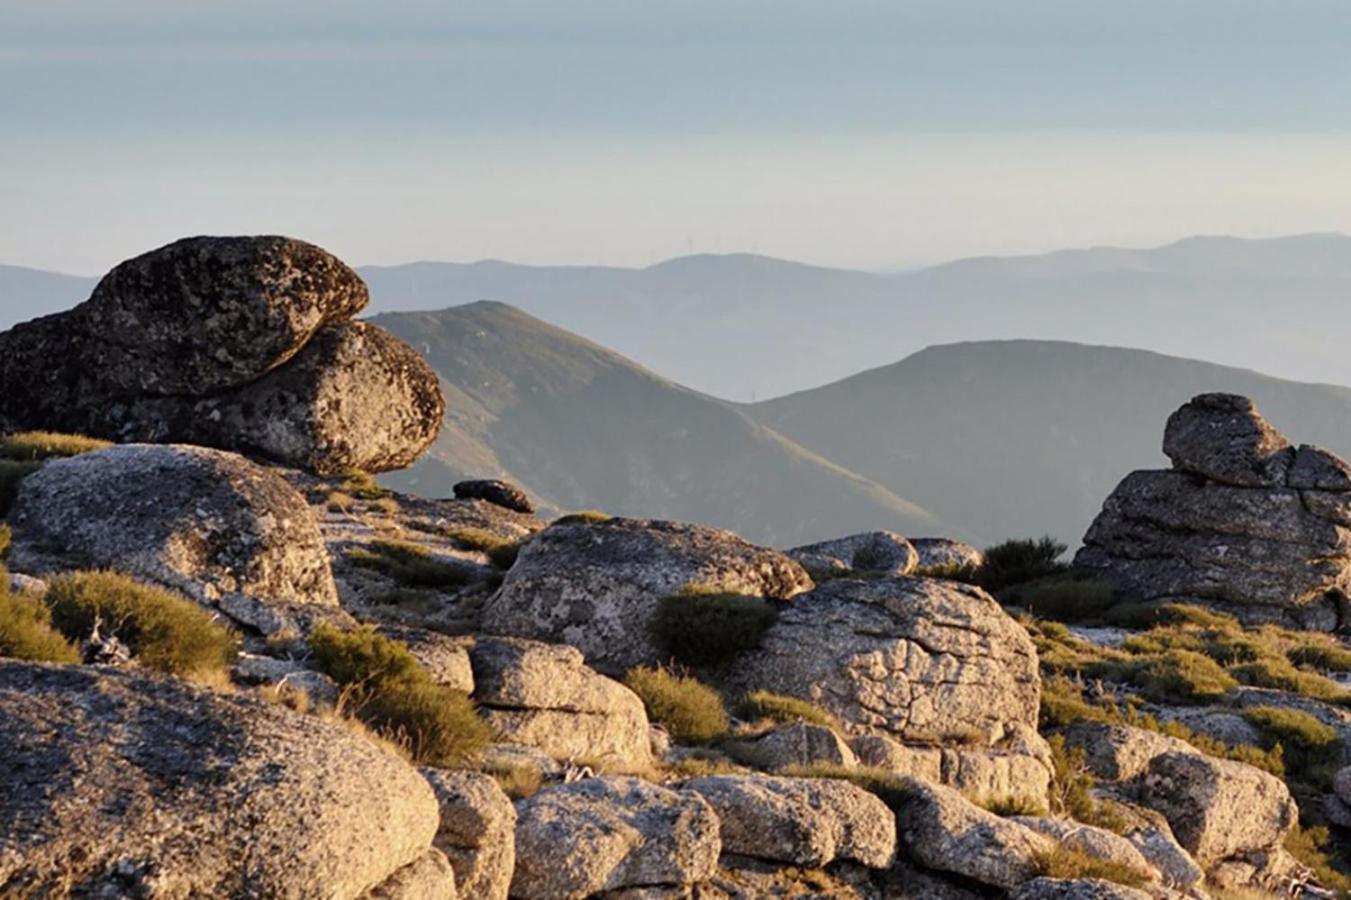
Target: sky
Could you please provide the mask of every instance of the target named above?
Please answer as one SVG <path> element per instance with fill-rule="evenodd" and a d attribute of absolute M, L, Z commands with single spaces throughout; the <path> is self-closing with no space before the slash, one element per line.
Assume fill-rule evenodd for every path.
<path fill-rule="evenodd" d="M 286 233 L 320 243 L 354 264 L 496 258 L 528 263 L 642 265 L 691 252 L 755 252 L 827 265 L 891 270 L 970 255 L 1030 253 L 1097 244 L 1148 246 L 1199 233 L 1259 237 L 1351 227 L 1351 5 L 1340 0 L 1063 0 L 890 2 L 507 0 L 484 3 L 324 0 L 0 0 L 0 262 L 89 274 L 188 233 Z"/>

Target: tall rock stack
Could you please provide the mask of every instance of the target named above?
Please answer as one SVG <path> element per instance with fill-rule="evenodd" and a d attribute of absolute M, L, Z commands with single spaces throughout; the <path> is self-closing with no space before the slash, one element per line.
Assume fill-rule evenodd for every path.
<path fill-rule="evenodd" d="M 436 375 L 411 348 L 375 326 L 352 320 L 368 303 L 367 287 L 353 270 L 319 247 L 286 237 L 190 237 L 124 262 L 105 275 L 87 301 L 72 310 L 25 323 L 0 336 L 0 423 L 11 429 L 46 429 L 82 433 L 122 442 L 191 443 L 244 452 L 325 474 L 351 468 L 382 472 L 408 465 L 435 439 L 445 410 Z"/>
<path fill-rule="evenodd" d="M 1218 604 L 1248 622 L 1278 621 L 1306 628 L 1332 630 L 1347 627 L 1351 589 L 1351 466 L 1331 453 L 1305 444 L 1296 448 L 1261 416 L 1250 399 L 1230 394 L 1204 394 L 1177 409 L 1166 425 L 1163 449 L 1174 465 L 1170 471 L 1137 471 L 1127 476 L 1107 499 L 1074 561 L 1080 567 L 1099 571 L 1109 581 L 1146 599 L 1175 598 Z"/>

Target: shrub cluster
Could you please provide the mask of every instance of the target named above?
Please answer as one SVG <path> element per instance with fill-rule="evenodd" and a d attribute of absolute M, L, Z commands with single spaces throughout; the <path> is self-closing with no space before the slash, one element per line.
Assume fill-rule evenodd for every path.
<path fill-rule="evenodd" d="M 691 676 L 678 674 L 663 667 L 636 667 L 628 672 L 624 683 L 640 697 L 651 720 L 663 726 L 677 742 L 685 744 L 706 744 L 723 736 L 729 731 L 730 721 L 722 698 L 718 692 Z"/>
<path fill-rule="evenodd" d="M 45 600 L 51 611 L 51 621 L 59 631 L 74 641 L 89 638 L 97 620 L 102 635 L 113 635 L 125 643 L 143 666 L 184 677 L 212 679 L 224 673 L 237 651 L 236 635 L 217 621 L 208 611 L 184 596 L 165 589 L 143 584 L 119 573 L 100 571 L 66 573 L 51 580 Z"/>
<path fill-rule="evenodd" d="M 388 639 L 368 626 L 346 632 L 322 624 L 311 633 L 308 641 L 315 665 L 341 685 L 344 706 L 381 736 L 407 749 L 417 763 L 447 767 L 473 757 L 493 739 L 491 729 L 479 716 L 467 694 L 435 683 L 402 642 Z"/>
<path fill-rule="evenodd" d="M 663 657 L 693 668 L 721 666 L 732 662 L 742 654 L 756 647 L 777 616 L 776 602 L 760 597 L 693 588 L 660 599 L 649 625 L 650 635 Z"/>
<path fill-rule="evenodd" d="M 458 565 L 438 559 L 425 548 L 415 544 L 400 541 L 378 540 L 365 547 L 348 550 L 347 559 L 355 565 L 378 572 L 406 587 L 435 589 L 449 591 L 462 587 L 470 580 L 465 570 Z"/>
<path fill-rule="evenodd" d="M 976 582 L 987 590 L 998 591 L 1010 586 L 1061 573 L 1068 568 L 1060 559 L 1069 547 L 1048 536 L 1037 539 L 1023 539 L 1009 540 L 989 548 L 984 553 L 984 562 L 976 574 Z"/>

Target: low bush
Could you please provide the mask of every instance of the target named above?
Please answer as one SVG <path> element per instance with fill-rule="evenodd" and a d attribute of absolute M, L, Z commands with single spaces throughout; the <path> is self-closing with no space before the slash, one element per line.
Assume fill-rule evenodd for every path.
<path fill-rule="evenodd" d="M 80 656 L 75 646 L 52 627 L 50 610 L 38 597 L 10 591 L 8 586 L 9 576 L 7 571 L 0 565 L 0 656 L 21 660 L 72 663 L 80 663 Z"/>
<path fill-rule="evenodd" d="M 237 636 L 197 603 L 177 593 L 141 583 L 125 575 L 104 570 L 61 574 L 52 579 L 45 597 L 55 628 L 74 641 L 84 640 L 92 634 L 96 621 L 102 635 L 112 635 L 124 642 L 143 666 L 184 677 L 212 681 L 220 679 L 237 653 Z"/>
<path fill-rule="evenodd" d="M 984 809 L 994 814 L 1002 817 L 1025 816 L 1045 816 L 1048 812 L 1043 806 L 1026 797 L 1004 796 L 1006 797 L 987 798 L 979 804 Z"/>
<path fill-rule="evenodd" d="M 1063 572 L 1068 568 L 1060 559 L 1068 547 L 1048 536 L 1037 539 L 1010 540 L 989 548 L 984 552 L 984 562 L 977 575 L 976 582 L 987 590 L 997 591 L 1010 586 Z"/>
<path fill-rule="evenodd" d="M 23 461 L 42 461 L 54 458 L 74 456 L 113 446 L 110 442 L 78 435 L 38 431 L 30 431 L 0 437 L 0 459 Z"/>
<path fill-rule="evenodd" d="M 841 725 L 833 715 L 806 701 L 796 698 L 764 691 L 755 691 L 746 695 L 743 701 L 743 718 L 751 720 L 758 719 L 769 719 L 776 722 L 791 724 L 801 722 L 823 726 L 839 731 Z"/>
<path fill-rule="evenodd" d="M 312 632 L 308 641 L 315 665 L 341 686 L 344 707 L 386 739 L 405 747 L 419 764 L 448 766 L 463 762 L 479 753 L 492 739 L 492 730 L 479 716 L 467 694 L 434 683 L 404 643 L 386 638 L 368 626 L 346 632 L 323 624 Z"/>
<path fill-rule="evenodd" d="M 628 672 L 624 683 L 640 697 L 647 711 L 649 719 L 663 726 L 676 742 L 686 744 L 706 744 L 726 734 L 730 727 L 730 720 L 719 692 L 690 676 L 678 674 L 662 667 L 636 667 Z"/>
<path fill-rule="evenodd" d="M 608 521 L 614 517 L 609 514 L 596 509 L 571 512 L 563 515 L 553 520 L 550 524 L 555 525 L 586 524 L 593 524 Z"/>
<path fill-rule="evenodd" d="M 520 550 L 520 541 L 504 538 L 486 530 L 474 528 L 458 528 L 446 531 L 445 536 L 463 548 L 485 554 L 496 568 L 503 570 L 510 569 L 515 562 Z"/>
<path fill-rule="evenodd" d="M 649 625 L 651 638 L 663 657 L 690 667 L 720 666 L 731 662 L 744 653 L 756 647 L 777 616 L 776 602 L 759 597 L 696 589 L 687 590 L 661 599 Z"/>
<path fill-rule="evenodd" d="M 1320 791 L 1330 791 L 1333 777 L 1341 758 L 1341 743 L 1337 730 L 1306 712 L 1294 709 L 1266 706 L 1243 709 L 1242 716 L 1262 733 L 1263 747 L 1268 750 L 1281 749 L 1285 769 L 1292 780 L 1305 783 Z"/>
<path fill-rule="evenodd" d="M 1140 887 L 1148 881 L 1148 874 L 1118 861 L 1093 857 L 1071 847 L 1061 845 L 1052 850 L 1036 853 L 1035 863 L 1039 876 L 1056 879 L 1101 879 L 1129 887 Z"/>
<path fill-rule="evenodd" d="M 1284 656 L 1265 656 L 1259 659 L 1234 668 L 1232 672 L 1242 683 L 1260 687 L 1274 688 L 1297 693 L 1303 696 L 1333 702 L 1340 702 L 1348 700 L 1348 691 L 1336 682 L 1318 673 L 1298 669 Z"/>
<path fill-rule="evenodd" d="M 42 462 L 0 459 L 0 517 L 7 516 L 17 497 L 20 482 L 41 467 Z"/>
<path fill-rule="evenodd" d="M 352 564 L 377 572 L 406 587 L 455 590 L 467 584 L 470 579 L 465 570 L 457 564 L 437 559 L 425 548 L 415 544 L 400 541 L 378 540 L 366 546 L 348 551 L 347 558 Z"/>
<path fill-rule="evenodd" d="M 1125 675 L 1127 680 L 1138 686 L 1146 697 L 1157 702 L 1176 702 L 1202 704 L 1217 701 L 1237 685 L 1235 679 L 1210 657 L 1194 651 L 1174 649 L 1126 665 L 1107 663 L 1106 673 Z"/>
<path fill-rule="evenodd" d="M 1004 605 L 1026 610 L 1033 616 L 1064 622 L 1097 621 L 1119 600 L 1117 592 L 1109 585 L 1096 578 L 1076 571 L 1039 579 L 1011 587 L 1000 593 L 999 598 Z"/>

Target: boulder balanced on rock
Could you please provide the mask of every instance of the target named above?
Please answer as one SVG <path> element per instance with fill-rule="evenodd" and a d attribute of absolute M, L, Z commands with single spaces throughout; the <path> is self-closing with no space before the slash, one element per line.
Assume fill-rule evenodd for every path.
<path fill-rule="evenodd" d="M 1223 393 L 1198 396 L 1169 417 L 1163 447 L 1174 463 L 1172 471 L 1137 471 L 1127 476 L 1112 493 L 1086 535 L 1074 564 L 1097 571 L 1111 583 L 1146 599 L 1175 598 L 1218 603 L 1247 621 L 1283 621 L 1298 627 L 1332 630 L 1344 624 L 1351 581 L 1351 466 L 1329 452 L 1307 445 L 1296 447 L 1264 420 L 1249 399 Z"/>
<path fill-rule="evenodd" d="M 366 286 L 351 268 L 318 247 L 287 237 L 190 237 L 120 264 L 101 280 L 88 301 L 69 311 L 25 323 L 0 335 L 0 421 L 8 427 L 78 432 L 120 441 L 193 443 L 247 452 L 329 475 L 348 467 L 380 472 L 409 465 L 439 432 L 444 406 L 435 374 L 411 348 L 374 326 L 350 321 L 369 301 Z"/>

